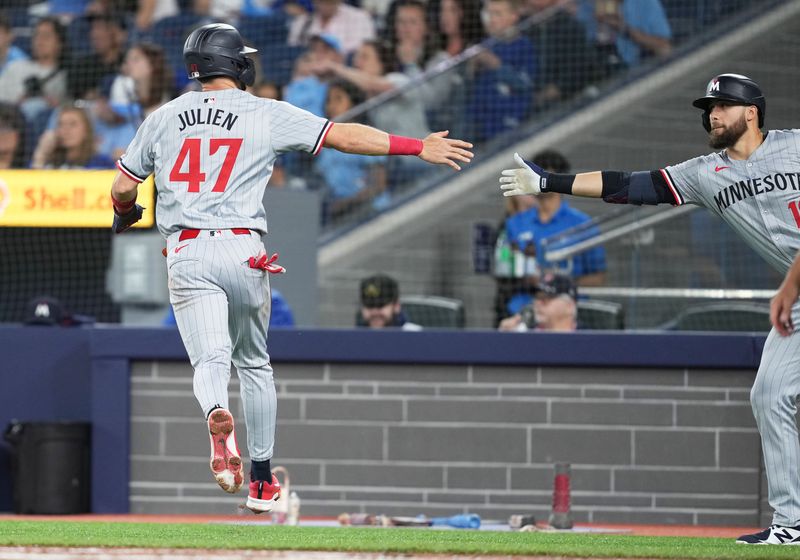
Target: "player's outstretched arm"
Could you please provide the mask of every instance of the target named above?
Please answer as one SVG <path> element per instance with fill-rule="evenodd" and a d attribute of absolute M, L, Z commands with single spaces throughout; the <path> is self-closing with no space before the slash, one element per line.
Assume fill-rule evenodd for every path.
<path fill-rule="evenodd" d="M 337 123 L 332 126 L 325 139 L 325 146 L 349 153 L 368 155 L 415 155 L 430 163 L 448 165 L 457 170 L 461 169 L 457 162 L 469 163 L 474 155 L 469 151 L 473 144 L 462 140 L 447 138 L 447 131 L 432 133 L 423 140 L 392 135 L 375 128 L 355 123 Z"/>
<path fill-rule="evenodd" d="M 514 158 L 517 167 L 503 170 L 500 179 L 500 184 L 504 196 L 531 195 L 537 195 L 543 192 L 557 192 L 579 196 L 598 198 L 603 195 L 603 183 L 601 171 L 573 175 L 569 174 L 556 174 L 548 172 L 534 163 L 525 160 L 516 152 Z"/>
<path fill-rule="evenodd" d="M 794 328 L 791 315 L 792 307 L 797 301 L 800 294 L 800 253 L 798 253 L 777 292 L 770 302 L 770 320 L 774 328 L 783 336 L 787 336 L 793 332 Z"/>
<path fill-rule="evenodd" d="M 504 196 L 529 195 L 537 195 L 543 192 L 554 192 L 584 197 L 601 198 L 606 202 L 613 203 L 641 205 L 653 205 L 665 203 L 674 205 L 683 203 L 673 187 L 668 183 L 666 170 L 629 172 L 611 171 L 596 171 L 574 175 L 568 174 L 550 173 L 534 163 L 522 159 L 518 154 L 514 155 L 517 167 L 503 170 L 500 179 L 500 183 Z"/>

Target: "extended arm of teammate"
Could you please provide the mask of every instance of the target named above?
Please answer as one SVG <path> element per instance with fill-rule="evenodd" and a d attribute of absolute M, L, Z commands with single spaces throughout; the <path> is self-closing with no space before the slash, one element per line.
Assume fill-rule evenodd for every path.
<path fill-rule="evenodd" d="M 447 138 L 448 131 L 434 132 L 422 140 L 391 135 L 378 129 L 357 123 L 336 123 L 330 129 L 325 139 L 325 145 L 343 152 L 367 155 L 415 155 L 427 162 L 437 164 L 445 164 L 457 170 L 461 169 L 457 161 L 469 163 L 474 155 L 468 149 L 473 147 L 471 143 L 456 139 Z"/>
<path fill-rule="evenodd" d="M 137 197 L 139 183 L 129 177 L 118 171 L 112 185 L 111 194 L 112 204 L 114 212 L 114 218 L 111 230 L 115 233 L 121 233 L 128 229 L 142 218 L 144 208 L 135 202 Z"/>
<path fill-rule="evenodd" d="M 791 315 L 792 307 L 797 301 L 800 294 L 800 253 L 798 253 L 777 292 L 770 302 L 770 320 L 774 328 L 783 336 L 787 336 L 793 332 L 794 327 Z"/>
<path fill-rule="evenodd" d="M 639 205 L 644 204 L 653 205 L 663 203 L 675 204 L 676 201 L 661 171 L 624 172 L 612 171 L 596 171 L 574 175 L 550 173 L 534 163 L 523 160 L 519 154 L 515 154 L 515 161 L 519 167 L 502 171 L 500 181 L 504 196 L 535 195 L 545 192 L 554 192 L 585 197 L 600 198 L 607 202 Z"/>

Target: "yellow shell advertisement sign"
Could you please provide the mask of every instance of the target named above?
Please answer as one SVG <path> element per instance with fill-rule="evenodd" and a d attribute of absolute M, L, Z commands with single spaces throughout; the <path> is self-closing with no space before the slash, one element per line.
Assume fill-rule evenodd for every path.
<path fill-rule="evenodd" d="M 0 227 L 111 227 L 113 213 L 110 197 L 111 185 L 117 172 L 113 170 L 0 170 Z M 154 185 L 152 176 L 138 187 L 138 202 L 146 207 L 143 217 L 134 227 L 151 227 L 154 223 Z"/>

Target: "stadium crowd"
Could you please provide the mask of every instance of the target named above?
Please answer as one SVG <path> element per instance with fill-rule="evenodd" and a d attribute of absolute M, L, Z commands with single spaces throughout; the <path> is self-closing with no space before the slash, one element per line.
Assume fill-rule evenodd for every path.
<path fill-rule="evenodd" d="M 212 20 L 236 24 L 250 45 L 258 49 L 255 95 L 282 99 L 322 116 L 366 122 L 401 135 L 422 137 L 430 131 L 448 129 L 454 135 L 485 143 L 562 101 L 590 93 L 597 83 L 648 58 L 669 56 L 674 39 L 663 0 L 96 0 L 52 0 L 36 3 L 8 0 L 0 17 L 0 149 L 0 163 L 23 168 L 108 168 L 122 154 L 142 120 L 165 102 L 198 85 L 188 79 L 181 58 L 183 40 L 192 28 Z M 329 223 L 357 209 L 370 212 L 385 208 L 392 194 L 419 176 L 416 158 L 388 162 L 345 155 L 312 160 L 295 155 L 282 159 L 271 185 L 321 190 L 325 204 L 324 220 Z M 687 4 L 683 1 L 664 0 L 671 5 Z"/>

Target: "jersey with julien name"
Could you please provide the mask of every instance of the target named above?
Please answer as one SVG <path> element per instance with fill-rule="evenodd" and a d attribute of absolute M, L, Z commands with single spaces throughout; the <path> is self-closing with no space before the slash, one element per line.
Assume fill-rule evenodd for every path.
<path fill-rule="evenodd" d="M 135 181 L 141 182 L 153 172 L 157 191 L 156 215 L 159 230 L 165 236 L 182 229 L 215 229 L 248 228 L 266 234 L 267 226 L 263 198 L 277 155 L 290 151 L 304 151 L 318 153 L 332 124 L 328 121 L 287 103 L 257 97 L 236 88 L 204 92 L 189 92 L 166 104 L 148 116 L 138 130 L 134 139 L 118 162 L 119 170 Z"/>
<path fill-rule="evenodd" d="M 703 206 L 721 217 L 759 254 L 782 275 L 787 271 L 800 247 L 800 130 L 773 130 L 768 132 L 762 144 L 745 160 L 730 159 L 725 151 L 698 157 L 661 170 L 662 175 L 667 182 L 677 205 L 688 203 Z"/>

